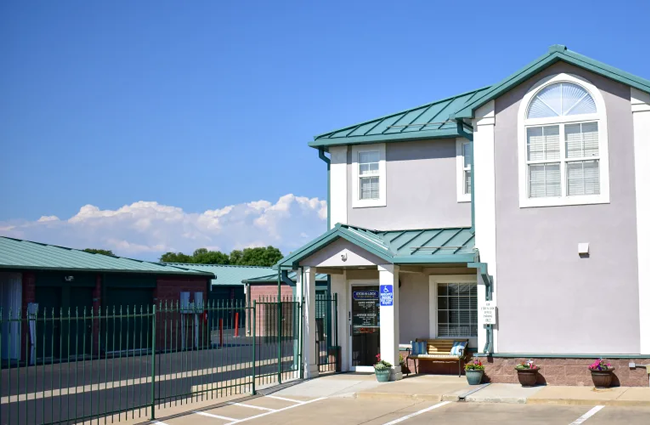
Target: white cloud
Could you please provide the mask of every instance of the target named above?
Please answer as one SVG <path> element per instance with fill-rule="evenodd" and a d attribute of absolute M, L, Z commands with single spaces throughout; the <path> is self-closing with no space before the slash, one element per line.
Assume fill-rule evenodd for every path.
<path fill-rule="evenodd" d="M 264 200 L 228 206 L 199 213 L 186 212 L 181 208 L 148 201 L 139 201 L 115 210 L 103 210 L 93 205 L 82 206 L 78 213 L 66 220 L 55 216 L 43 216 L 36 221 L 16 220 L 9 222 L 0 222 L 0 231 L 3 235 L 78 248 L 98 248 L 111 249 L 116 254 L 154 260 L 166 251 L 179 251 L 190 253 L 197 248 L 205 247 L 228 252 L 233 249 L 272 245 L 287 253 L 305 243 L 305 239 L 314 238 L 326 230 L 326 202 L 317 198 L 309 198 L 288 194 L 281 197 L 274 203 Z"/>
<path fill-rule="evenodd" d="M 42 216 L 36 221 L 40 222 L 57 221 L 60 219 L 56 216 L 52 216 Z"/>

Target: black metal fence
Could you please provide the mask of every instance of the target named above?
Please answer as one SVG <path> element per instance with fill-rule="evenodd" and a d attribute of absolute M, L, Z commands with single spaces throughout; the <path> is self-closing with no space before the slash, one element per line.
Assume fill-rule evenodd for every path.
<path fill-rule="evenodd" d="M 166 406 L 210 399 L 238 393 L 254 393 L 260 385 L 269 385 L 300 378 L 301 344 L 299 333 L 302 311 L 302 300 L 286 297 L 246 305 L 240 301 L 219 301 L 181 307 L 178 303 L 147 306 L 70 310 L 42 310 L 0 313 L 0 350 L 2 354 L 0 384 L 0 424 L 51 424 L 89 422 L 95 419 L 104 423 L 138 417 L 154 419 L 157 409 Z"/>
<path fill-rule="evenodd" d="M 340 348 L 338 342 L 338 317 L 337 294 L 325 294 L 316 294 L 315 303 L 316 323 L 317 327 L 316 340 L 317 347 L 316 352 L 318 357 L 319 373 L 340 371 L 340 366 L 338 362 L 340 358 Z"/>

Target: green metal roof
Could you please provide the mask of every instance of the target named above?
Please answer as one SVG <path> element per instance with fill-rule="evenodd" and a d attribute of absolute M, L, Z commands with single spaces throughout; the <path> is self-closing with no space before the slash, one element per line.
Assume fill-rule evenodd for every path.
<path fill-rule="evenodd" d="M 277 269 L 274 274 L 269 275 L 255 278 L 246 279 L 242 282 L 252 284 L 260 284 L 277 283 L 278 276 Z M 317 273 L 316 276 L 316 283 L 327 283 L 328 274 Z M 296 283 L 296 271 L 291 271 L 287 274 L 289 279 Z"/>
<path fill-rule="evenodd" d="M 650 80 L 642 78 L 569 50 L 564 45 L 552 45 L 547 53 L 503 80 L 496 84 L 417 107 L 316 136 L 309 146 L 327 150 L 329 146 L 356 144 L 459 137 L 455 120 L 463 118 L 468 119 L 472 118 L 475 110 L 482 105 L 506 92 L 535 74 L 559 61 L 563 61 L 650 93 Z"/>
<path fill-rule="evenodd" d="M 512 88 L 544 69 L 559 61 L 566 62 L 646 92 L 650 93 L 650 80 L 639 77 L 585 56 L 567 49 L 564 45 L 552 45 L 547 53 L 483 92 L 452 114 L 452 118 L 472 118 L 475 110 L 484 104 L 508 91 Z"/>
<path fill-rule="evenodd" d="M 182 263 L 166 263 L 172 265 L 199 271 L 207 271 L 214 274 L 215 278 L 211 283 L 212 285 L 227 286 L 243 286 L 243 281 L 249 279 L 265 276 L 274 275 L 277 283 L 277 271 L 270 267 L 250 266 L 228 265 L 206 264 Z"/>
<path fill-rule="evenodd" d="M 188 275 L 213 277 L 212 272 L 191 270 L 185 268 L 121 257 L 86 252 L 81 250 L 0 236 L 0 269 L 35 270 L 54 270 L 77 271 L 109 272 Z"/>
<path fill-rule="evenodd" d="M 449 116 L 454 112 L 463 107 L 474 99 L 483 95 L 490 87 L 485 87 L 407 110 L 316 136 L 309 146 L 316 148 L 347 144 L 357 144 L 439 138 L 451 138 L 459 136 L 455 122 L 449 121 Z"/>
<path fill-rule="evenodd" d="M 476 258 L 474 247 L 474 232 L 469 228 L 454 228 L 386 231 L 372 230 L 354 226 L 337 224 L 334 228 L 282 259 L 276 266 L 285 267 L 295 267 L 302 260 L 340 238 L 344 239 L 375 255 L 388 263 L 397 264 L 472 263 Z"/>

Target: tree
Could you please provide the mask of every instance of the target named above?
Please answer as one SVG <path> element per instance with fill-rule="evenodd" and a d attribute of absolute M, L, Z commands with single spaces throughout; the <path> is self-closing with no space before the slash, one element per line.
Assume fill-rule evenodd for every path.
<path fill-rule="evenodd" d="M 115 257 L 115 255 L 111 250 L 97 249 L 91 248 L 87 248 L 83 250 L 85 252 L 104 255 L 111 256 Z"/>
<path fill-rule="evenodd" d="M 203 264 L 230 264 L 229 256 L 219 251 L 209 251 L 205 248 L 201 248 L 194 251 L 192 258 L 192 263 Z"/>
<path fill-rule="evenodd" d="M 241 261 L 243 256 L 243 254 L 241 250 L 232 250 L 229 257 L 230 264 L 235 265 L 241 265 Z"/>
<path fill-rule="evenodd" d="M 269 246 L 267 247 L 247 248 L 243 250 L 242 256 L 238 264 L 243 265 L 253 265 L 270 267 L 277 263 L 283 256 L 279 249 Z"/>
<path fill-rule="evenodd" d="M 177 253 L 171 252 L 167 252 L 160 257 L 160 262 L 175 263 L 191 263 L 192 257 L 181 252 Z"/>
<path fill-rule="evenodd" d="M 279 261 L 283 256 L 279 249 L 271 246 L 266 247 L 248 248 L 242 250 L 232 250 L 229 255 L 219 251 L 211 251 L 205 248 L 196 249 L 191 256 L 181 253 L 167 252 L 161 256 L 160 261 L 163 262 L 174 263 L 236 265 L 263 266 L 270 267 Z"/>

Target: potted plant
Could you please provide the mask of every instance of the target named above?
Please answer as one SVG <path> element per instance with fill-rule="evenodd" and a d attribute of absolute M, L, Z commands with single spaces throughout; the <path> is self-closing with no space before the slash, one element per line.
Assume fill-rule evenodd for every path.
<path fill-rule="evenodd" d="M 589 366 L 589 370 L 591 371 L 592 379 L 595 387 L 600 388 L 608 388 L 611 386 L 612 378 L 612 374 L 615 369 L 610 363 L 606 363 L 602 358 L 595 361 Z"/>
<path fill-rule="evenodd" d="M 402 374 L 406 374 L 407 375 L 411 373 L 411 372 L 406 361 L 406 360 L 400 352 L 399 357 L 399 358 L 401 369 Z"/>
<path fill-rule="evenodd" d="M 533 359 L 524 361 L 516 366 L 515 369 L 517 372 L 519 381 L 522 386 L 533 386 L 536 384 L 540 367 L 534 364 Z"/>
<path fill-rule="evenodd" d="M 481 384 L 484 373 L 485 366 L 483 366 L 481 361 L 477 359 L 474 359 L 470 362 L 465 364 L 465 370 L 467 381 L 469 385 L 477 385 Z"/>
<path fill-rule="evenodd" d="M 390 378 L 392 364 L 386 361 L 380 359 L 380 354 L 377 354 L 376 359 L 377 357 L 377 362 L 374 366 L 376 378 L 378 382 L 388 382 Z"/>

